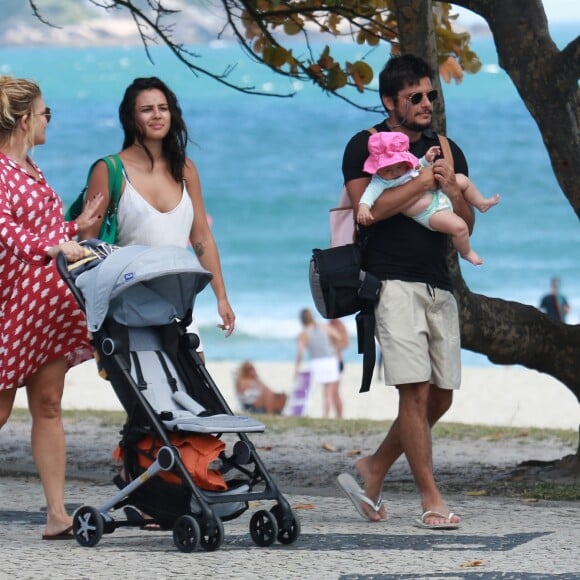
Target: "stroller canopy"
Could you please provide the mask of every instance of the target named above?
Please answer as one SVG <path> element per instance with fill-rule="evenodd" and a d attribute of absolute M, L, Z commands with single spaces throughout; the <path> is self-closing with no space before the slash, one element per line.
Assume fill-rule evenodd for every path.
<path fill-rule="evenodd" d="M 107 317 L 111 317 L 120 324 L 136 327 L 161 325 L 184 319 L 193 308 L 195 297 L 211 280 L 212 274 L 203 268 L 194 254 L 184 248 L 173 246 L 154 247 L 136 245 L 119 248 L 93 268 L 77 276 L 75 283 L 84 297 L 88 329 L 92 332 L 98 331 Z"/>

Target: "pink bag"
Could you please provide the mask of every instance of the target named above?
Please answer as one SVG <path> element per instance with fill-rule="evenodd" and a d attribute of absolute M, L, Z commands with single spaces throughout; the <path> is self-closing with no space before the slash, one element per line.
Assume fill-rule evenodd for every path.
<path fill-rule="evenodd" d="M 329 220 L 330 222 L 330 247 L 346 245 L 355 242 L 356 238 L 356 232 L 353 208 L 345 187 L 343 187 L 337 207 L 330 210 Z M 366 130 L 372 135 L 378 131 L 373 127 Z"/>
<path fill-rule="evenodd" d="M 345 187 L 344 186 L 337 207 L 330 210 L 329 218 L 330 224 L 330 247 L 334 247 L 353 243 L 355 236 L 355 229 L 353 209 Z"/>

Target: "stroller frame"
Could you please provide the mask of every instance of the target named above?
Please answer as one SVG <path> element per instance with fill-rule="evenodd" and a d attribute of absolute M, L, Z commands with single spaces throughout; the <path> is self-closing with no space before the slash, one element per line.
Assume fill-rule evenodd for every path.
<path fill-rule="evenodd" d="M 161 352 L 169 362 L 161 363 L 175 398 L 191 400 L 206 411 L 200 416 L 182 417 L 187 411 L 177 411 L 177 421 L 153 407 L 136 363 L 131 364 L 131 356 L 138 357 L 124 337 L 133 329 L 106 317 L 100 328 L 92 331 L 92 343 L 101 373 L 106 375 L 129 417 L 123 440 L 141 427 L 163 443 L 153 462 L 141 473 L 133 473 L 134 479 L 122 483 L 118 475 L 115 479 L 120 490 L 97 508 L 85 505 L 78 508 L 73 515 L 73 532 L 78 544 L 87 547 L 95 546 L 105 534 L 113 533 L 116 528 L 159 523 L 162 529 L 173 528 L 173 541 L 179 551 L 190 552 L 199 546 L 208 551 L 218 550 L 225 538 L 223 522 L 237 517 L 248 508 L 248 501 L 271 500 L 277 502 L 270 510 L 260 509 L 251 516 L 249 527 L 252 539 L 258 546 L 269 546 L 277 540 L 282 544 L 292 544 L 300 534 L 300 522 L 263 463 L 247 433 L 263 431 L 266 427 L 255 419 L 235 416 L 195 349 L 199 344 L 199 337 L 185 331 L 187 320 L 140 329 L 139 333 L 150 336 L 170 337 L 170 354 L 163 347 Z M 237 485 L 224 491 L 205 491 L 196 484 L 169 437 L 171 431 L 182 433 L 213 433 L 219 440 L 224 433 L 233 433 L 238 439 L 229 458 L 223 451 L 219 456 L 223 465 L 222 474 L 235 469 L 244 480 L 230 480 Z M 185 495 L 188 505 L 184 513 L 167 515 L 161 518 L 141 516 L 141 512 L 155 513 L 155 507 L 143 502 L 143 486 L 155 478 L 162 488 L 165 484 L 158 476 L 165 471 L 170 471 L 178 475 L 182 482 L 180 489 Z M 86 300 L 67 264 L 63 254 L 57 256 L 57 269 L 79 304 L 86 313 Z M 109 512 L 125 507 L 126 520 L 115 520 Z"/>

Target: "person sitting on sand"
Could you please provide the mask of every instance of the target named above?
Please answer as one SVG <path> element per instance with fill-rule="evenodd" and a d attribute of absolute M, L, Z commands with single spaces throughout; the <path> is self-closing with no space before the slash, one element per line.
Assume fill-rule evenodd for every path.
<path fill-rule="evenodd" d="M 406 183 L 417 176 L 420 168 L 429 166 L 442 153 L 439 146 L 430 147 L 425 156 L 419 160 L 409 150 L 409 140 L 406 134 L 394 131 L 376 133 L 370 136 L 368 143 L 369 156 L 364 165 L 364 171 L 373 175 L 359 203 L 357 222 L 366 226 L 370 225 L 374 219 L 371 210 L 372 205 L 385 189 L 390 189 Z M 463 258 L 475 265 L 480 265 L 484 262 L 470 246 L 468 229 L 464 220 L 454 213 L 450 199 L 440 190 L 426 192 L 415 202 L 404 209 L 403 214 L 413 219 L 428 229 L 451 235 L 454 246 Z M 488 199 L 484 197 L 469 179 L 464 174 L 456 174 L 456 180 L 466 201 L 481 212 L 485 212 L 499 202 L 499 195 L 497 194 Z"/>
<path fill-rule="evenodd" d="M 287 399 L 287 395 L 283 393 L 277 393 L 273 391 L 260 379 L 254 366 L 250 361 L 245 361 L 240 366 L 237 372 L 235 384 L 237 394 L 244 410 L 256 413 L 281 414 L 285 406 Z"/>

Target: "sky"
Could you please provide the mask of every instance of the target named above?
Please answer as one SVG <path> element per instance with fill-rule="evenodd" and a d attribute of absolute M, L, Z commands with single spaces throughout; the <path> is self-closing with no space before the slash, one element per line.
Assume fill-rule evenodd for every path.
<path fill-rule="evenodd" d="M 549 22 L 565 22 L 577 21 L 580 23 L 580 0 L 543 0 L 544 9 L 546 13 Z M 480 23 L 485 23 L 480 17 L 472 12 L 454 5 L 454 13 L 458 13 L 465 24 Z M 579 26 L 579 34 L 580 32 L 580 25 Z"/>

